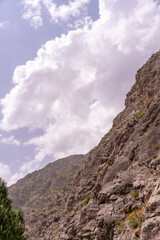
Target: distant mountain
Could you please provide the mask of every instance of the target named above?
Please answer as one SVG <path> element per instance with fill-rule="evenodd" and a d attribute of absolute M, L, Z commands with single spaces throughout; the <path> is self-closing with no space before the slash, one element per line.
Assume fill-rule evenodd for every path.
<path fill-rule="evenodd" d="M 45 171 L 37 177 L 32 177 L 32 182 L 39 182 L 39 191 L 26 179 L 22 187 L 23 180 L 11 187 L 11 194 L 17 206 L 22 206 L 25 212 L 27 223 L 30 227 L 29 232 L 29 240 L 139 240 L 160 240 L 160 180 L 159 176 L 160 172 L 160 51 L 151 56 L 145 65 L 137 71 L 136 78 L 136 82 L 127 95 L 125 103 L 125 109 L 114 119 L 112 129 L 103 137 L 98 146 L 91 150 L 88 155 L 85 165 L 77 174 L 70 184 L 61 188 L 65 181 L 56 189 L 54 184 L 59 185 L 51 176 L 51 182 L 47 183 L 47 174 Z M 49 199 L 49 203 L 46 203 L 47 196 L 53 196 Z M 63 175 L 58 174 L 59 180 L 63 179 Z M 59 172 L 64 173 L 59 164 Z M 17 198 L 17 191 L 21 193 Z M 44 177 L 47 184 L 44 183 L 43 177 Z M 55 189 L 58 191 L 52 195 Z M 30 197 L 28 201 L 28 194 Z"/>
<path fill-rule="evenodd" d="M 28 233 L 34 235 L 34 231 L 39 228 L 44 219 L 58 211 L 58 209 L 64 201 L 60 199 L 61 194 L 62 194 L 66 191 L 68 187 L 73 185 L 75 180 L 75 174 L 82 168 L 84 163 L 86 159 L 86 155 L 74 155 L 61 159 L 49 164 L 42 169 L 34 172 L 21 179 L 15 184 L 9 187 L 9 194 L 13 201 L 13 208 L 23 208 L 25 215 L 26 225 L 28 229 Z"/>

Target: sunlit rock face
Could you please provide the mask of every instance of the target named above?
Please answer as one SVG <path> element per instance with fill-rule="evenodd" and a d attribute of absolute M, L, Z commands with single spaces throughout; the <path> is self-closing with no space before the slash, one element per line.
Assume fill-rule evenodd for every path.
<path fill-rule="evenodd" d="M 51 205 L 51 212 L 39 221 L 40 225 L 32 224 L 29 235 L 29 239 L 82 240 L 134 240 L 138 239 L 143 240 L 158 240 L 160 236 L 160 182 L 159 178 L 160 164 L 160 52 L 154 53 L 144 66 L 137 71 L 135 84 L 127 95 L 125 103 L 125 109 L 114 119 L 112 128 L 102 139 L 97 147 L 96 147 L 89 152 L 85 166 L 76 175 L 72 184 L 66 186 L 65 192 L 57 193 L 57 203 L 56 208 Z"/>

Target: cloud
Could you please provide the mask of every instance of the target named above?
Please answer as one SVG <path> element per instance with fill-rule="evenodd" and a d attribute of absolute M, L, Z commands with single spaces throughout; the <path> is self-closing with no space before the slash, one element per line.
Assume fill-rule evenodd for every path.
<path fill-rule="evenodd" d="M 0 26 L 0 28 L 3 28 L 4 25 L 1 21 Z"/>
<path fill-rule="evenodd" d="M 23 15 L 23 19 L 25 19 L 30 21 L 30 25 L 36 29 L 41 26 L 43 25 L 43 20 L 41 14 L 41 1 L 39 0 L 29 1 L 31 0 L 23 0 L 22 3 L 24 6 Z"/>
<path fill-rule="evenodd" d="M 1 178 L 7 182 L 8 182 L 11 176 L 11 172 L 9 166 L 1 162 L 0 163 L 0 178 Z"/>
<path fill-rule="evenodd" d="M 50 0 L 42 0 L 44 5 L 45 5 L 48 10 L 49 13 L 53 21 L 57 22 L 56 23 L 60 21 L 66 22 L 67 21 L 72 17 L 76 17 L 81 15 L 83 10 L 84 13 L 85 9 L 84 6 L 90 2 L 90 0 L 79 0 L 69 1 L 69 4 L 67 5 L 63 4 L 59 6 L 58 6 Z"/>
<path fill-rule="evenodd" d="M 82 28 L 80 29 L 84 28 L 88 29 L 92 27 L 93 22 L 91 17 L 87 16 L 86 17 L 82 17 L 82 18 L 75 21 L 76 22 L 68 23 L 67 25 L 69 29 L 77 29 Z"/>
<path fill-rule="evenodd" d="M 24 10 L 23 14 L 23 18 L 30 21 L 31 26 L 35 28 L 36 29 L 41 26 L 43 25 L 43 18 L 42 9 L 46 9 L 49 14 L 52 22 L 58 23 L 60 22 L 67 23 L 71 18 L 73 23 L 73 18 L 76 18 L 80 16 L 85 13 L 85 5 L 86 5 L 91 1 L 89 0 L 79 0 L 69 1 L 68 5 L 66 4 L 62 4 L 58 6 L 58 5 L 51 0 L 37 0 L 33 1 L 27 0 L 23 0 Z"/>
<path fill-rule="evenodd" d="M 0 29 L 2 29 L 6 27 L 9 23 L 5 21 L 4 22 L 0 22 Z"/>
<path fill-rule="evenodd" d="M 4 137 L 0 136 L 0 142 L 6 144 L 20 146 L 20 141 L 16 140 L 13 135 L 12 135 L 8 137 Z"/>
<path fill-rule="evenodd" d="M 100 18 L 89 26 L 83 28 L 70 31 L 68 34 L 47 42 L 44 46 L 40 48 L 35 59 L 26 63 L 25 65 L 17 67 L 14 72 L 13 79 L 14 87 L 1 101 L 3 118 L 0 125 L 2 129 L 8 131 L 25 127 L 33 129 L 40 128 L 45 133 L 38 137 L 36 136 L 28 140 L 25 144 L 32 144 L 36 146 L 35 158 L 23 164 L 18 174 L 20 174 L 37 169 L 39 165 L 48 154 L 56 158 L 75 153 L 85 153 L 91 149 L 109 129 L 113 118 L 123 107 L 124 98 L 126 93 L 134 82 L 134 78 L 136 71 L 159 46 L 160 33 L 159 29 L 160 23 L 160 8 L 156 1 L 146 0 L 139 0 L 123 1 L 117 0 L 113 1 L 105 0 L 99 0 L 99 7 Z M 35 3 L 39 4 L 40 0 Z"/>

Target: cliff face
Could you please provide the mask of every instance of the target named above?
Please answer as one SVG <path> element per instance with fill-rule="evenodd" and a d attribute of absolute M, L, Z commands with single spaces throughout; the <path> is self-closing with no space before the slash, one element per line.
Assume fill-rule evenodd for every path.
<path fill-rule="evenodd" d="M 136 82 L 127 96 L 125 103 L 125 109 L 114 119 L 112 128 L 102 139 L 97 147 L 90 151 L 85 167 L 77 174 L 74 184 L 65 191 L 59 198 L 64 200 L 60 207 L 59 211 L 50 216 L 50 221 L 45 223 L 42 222 L 40 230 L 35 233 L 35 238 L 32 233 L 28 239 L 83 240 L 156 240 L 160 239 L 160 181 L 159 177 L 160 171 L 160 51 L 152 56 L 142 68 L 137 71 L 136 78 Z"/>

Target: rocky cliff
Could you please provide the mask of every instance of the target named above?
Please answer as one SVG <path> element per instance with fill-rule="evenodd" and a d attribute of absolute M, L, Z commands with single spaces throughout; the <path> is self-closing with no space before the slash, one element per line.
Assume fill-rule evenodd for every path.
<path fill-rule="evenodd" d="M 125 109 L 114 119 L 112 128 L 102 139 L 97 147 L 90 151 L 85 167 L 78 173 L 72 186 L 67 189 L 60 197 L 62 201 L 58 212 L 54 212 L 50 217 L 50 221 L 41 222 L 41 227 L 39 231 L 35 232 L 35 237 L 32 233 L 28 239 L 47 240 L 130 240 L 160 240 L 160 180 L 159 176 L 160 172 L 160 51 L 152 56 L 142 68 L 137 71 L 136 78 L 136 82 L 127 95 L 125 103 Z"/>
<path fill-rule="evenodd" d="M 24 178 L 20 180 L 9 188 L 9 194 L 13 201 L 13 208 L 22 208 L 24 212 L 25 219 L 27 231 L 30 237 L 33 236 L 37 236 L 43 228 L 43 226 L 50 223 L 50 218 L 60 211 L 61 205 L 64 205 L 64 200 L 62 196 L 67 190 L 70 187 L 74 184 L 76 172 L 80 170 L 85 162 L 87 155 L 74 155 L 61 159 L 49 164 L 42 169 L 29 174 Z M 58 215 L 57 217 L 53 218 L 54 220 L 58 219 Z"/>

